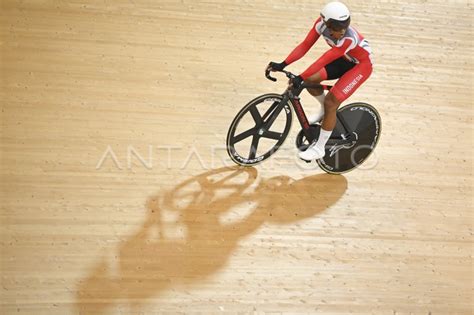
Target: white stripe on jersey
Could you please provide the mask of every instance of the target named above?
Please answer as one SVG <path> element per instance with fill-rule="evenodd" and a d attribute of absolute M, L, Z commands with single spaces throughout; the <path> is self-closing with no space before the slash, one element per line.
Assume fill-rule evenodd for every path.
<path fill-rule="evenodd" d="M 355 63 L 359 63 L 359 60 L 351 56 L 347 53 L 354 48 L 359 45 L 369 53 L 369 59 L 372 53 L 369 44 L 365 39 L 361 41 L 357 32 L 351 25 L 349 27 L 343 37 L 337 41 L 333 39 L 330 35 L 330 31 L 327 27 L 324 21 L 320 20 L 315 26 L 316 32 L 325 39 L 329 46 L 334 47 L 341 47 L 346 40 L 351 40 L 351 44 L 345 52 L 345 57 Z"/>

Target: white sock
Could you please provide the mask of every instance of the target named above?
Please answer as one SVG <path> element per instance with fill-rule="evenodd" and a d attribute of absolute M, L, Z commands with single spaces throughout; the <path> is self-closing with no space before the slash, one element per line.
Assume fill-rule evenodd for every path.
<path fill-rule="evenodd" d="M 325 146 L 330 137 L 332 133 L 332 130 L 330 131 L 325 130 L 321 128 L 319 137 L 315 146 L 322 150 L 325 150 Z"/>
<path fill-rule="evenodd" d="M 324 102 L 326 95 L 325 91 L 323 91 L 323 93 L 317 96 L 314 96 L 323 107 L 324 109 Z"/>
<path fill-rule="evenodd" d="M 318 114 L 319 118 L 318 120 L 324 116 L 324 101 L 327 93 L 325 92 L 327 91 L 323 91 L 322 95 L 314 96 L 316 100 L 317 99 L 321 106 L 320 105 L 320 110 Z"/>

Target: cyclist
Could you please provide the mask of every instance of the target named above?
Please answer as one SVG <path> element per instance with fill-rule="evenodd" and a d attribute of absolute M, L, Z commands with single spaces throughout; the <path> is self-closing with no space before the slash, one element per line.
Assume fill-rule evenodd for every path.
<path fill-rule="evenodd" d="M 316 21 L 304 40 L 294 49 L 282 63 L 270 62 L 266 69 L 273 71 L 281 71 L 287 66 L 303 57 L 321 36 L 332 47 L 307 69 L 290 81 L 290 85 L 296 88 L 304 82 L 311 83 L 319 83 L 325 80 L 339 79 L 333 88 L 325 95 L 323 89 L 308 89 L 309 93 L 315 97 L 321 104 L 321 108 L 318 114 L 309 116 L 308 120 L 311 125 L 323 118 L 319 139 L 315 141 L 304 151 L 298 153 L 301 159 L 308 161 L 323 158 L 325 154 L 325 146 L 336 124 L 336 112 L 341 103 L 353 94 L 368 78 L 372 72 L 371 50 L 368 43 L 360 33 L 350 25 L 351 19 L 349 10 L 342 2 L 330 2 L 322 10 L 319 17 Z"/>

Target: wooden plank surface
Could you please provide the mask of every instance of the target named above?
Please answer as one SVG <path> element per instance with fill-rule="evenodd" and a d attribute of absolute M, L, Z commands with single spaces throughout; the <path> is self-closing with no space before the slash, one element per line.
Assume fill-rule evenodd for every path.
<path fill-rule="evenodd" d="M 270 60 L 280 61 L 303 39 L 324 3 L 320 1 L 162 1 L 138 0 L 101 1 L 5 0 L 1 2 L 1 231 L 1 314 L 458 314 L 472 314 L 473 152 L 473 5 L 471 1 L 349 1 L 355 27 L 367 37 L 374 52 L 375 70 L 370 80 L 349 100 L 373 103 L 382 116 L 383 132 L 376 152 L 362 169 L 338 177 L 297 162 L 293 140 L 299 128 L 295 122 L 285 147 L 272 159 L 252 169 L 232 168 L 224 150 L 226 131 L 236 112 L 248 101 L 262 93 L 283 92 L 286 80 L 273 83 L 263 77 L 263 69 Z M 296 73 L 301 72 L 328 48 L 319 41 L 304 59 L 288 68 Z M 306 94 L 301 98 L 309 113 L 315 105 L 315 100 Z"/>

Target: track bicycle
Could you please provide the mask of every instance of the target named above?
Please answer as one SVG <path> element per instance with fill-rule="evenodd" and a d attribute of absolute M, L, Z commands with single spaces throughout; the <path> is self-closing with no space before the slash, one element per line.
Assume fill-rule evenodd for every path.
<path fill-rule="evenodd" d="M 282 146 L 290 131 L 292 122 L 292 111 L 294 111 L 302 128 L 296 138 L 296 147 L 303 152 L 313 141 L 318 139 L 321 127 L 321 121 L 310 125 L 301 103 L 299 96 L 305 88 L 323 88 L 329 90 L 333 87 L 319 84 L 302 83 L 297 89 L 290 86 L 281 94 L 272 93 L 262 95 L 252 100 L 239 111 L 232 122 L 228 131 L 226 142 L 227 151 L 230 157 L 236 164 L 244 166 L 253 166 L 269 158 Z M 340 174 L 353 170 L 362 164 L 370 155 L 377 145 L 381 131 L 381 117 L 375 108 L 368 103 L 356 102 L 340 107 L 337 111 L 337 122 L 332 134 L 325 147 L 326 153 L 324 157 L 316 161 L 322 170 L 331 174 Z M 288 79 L 292 79 L 296 76 L 290 72 L 282 70 Z M 269 80 L 277 81 L 267 69 L 266 76 Z"/>

